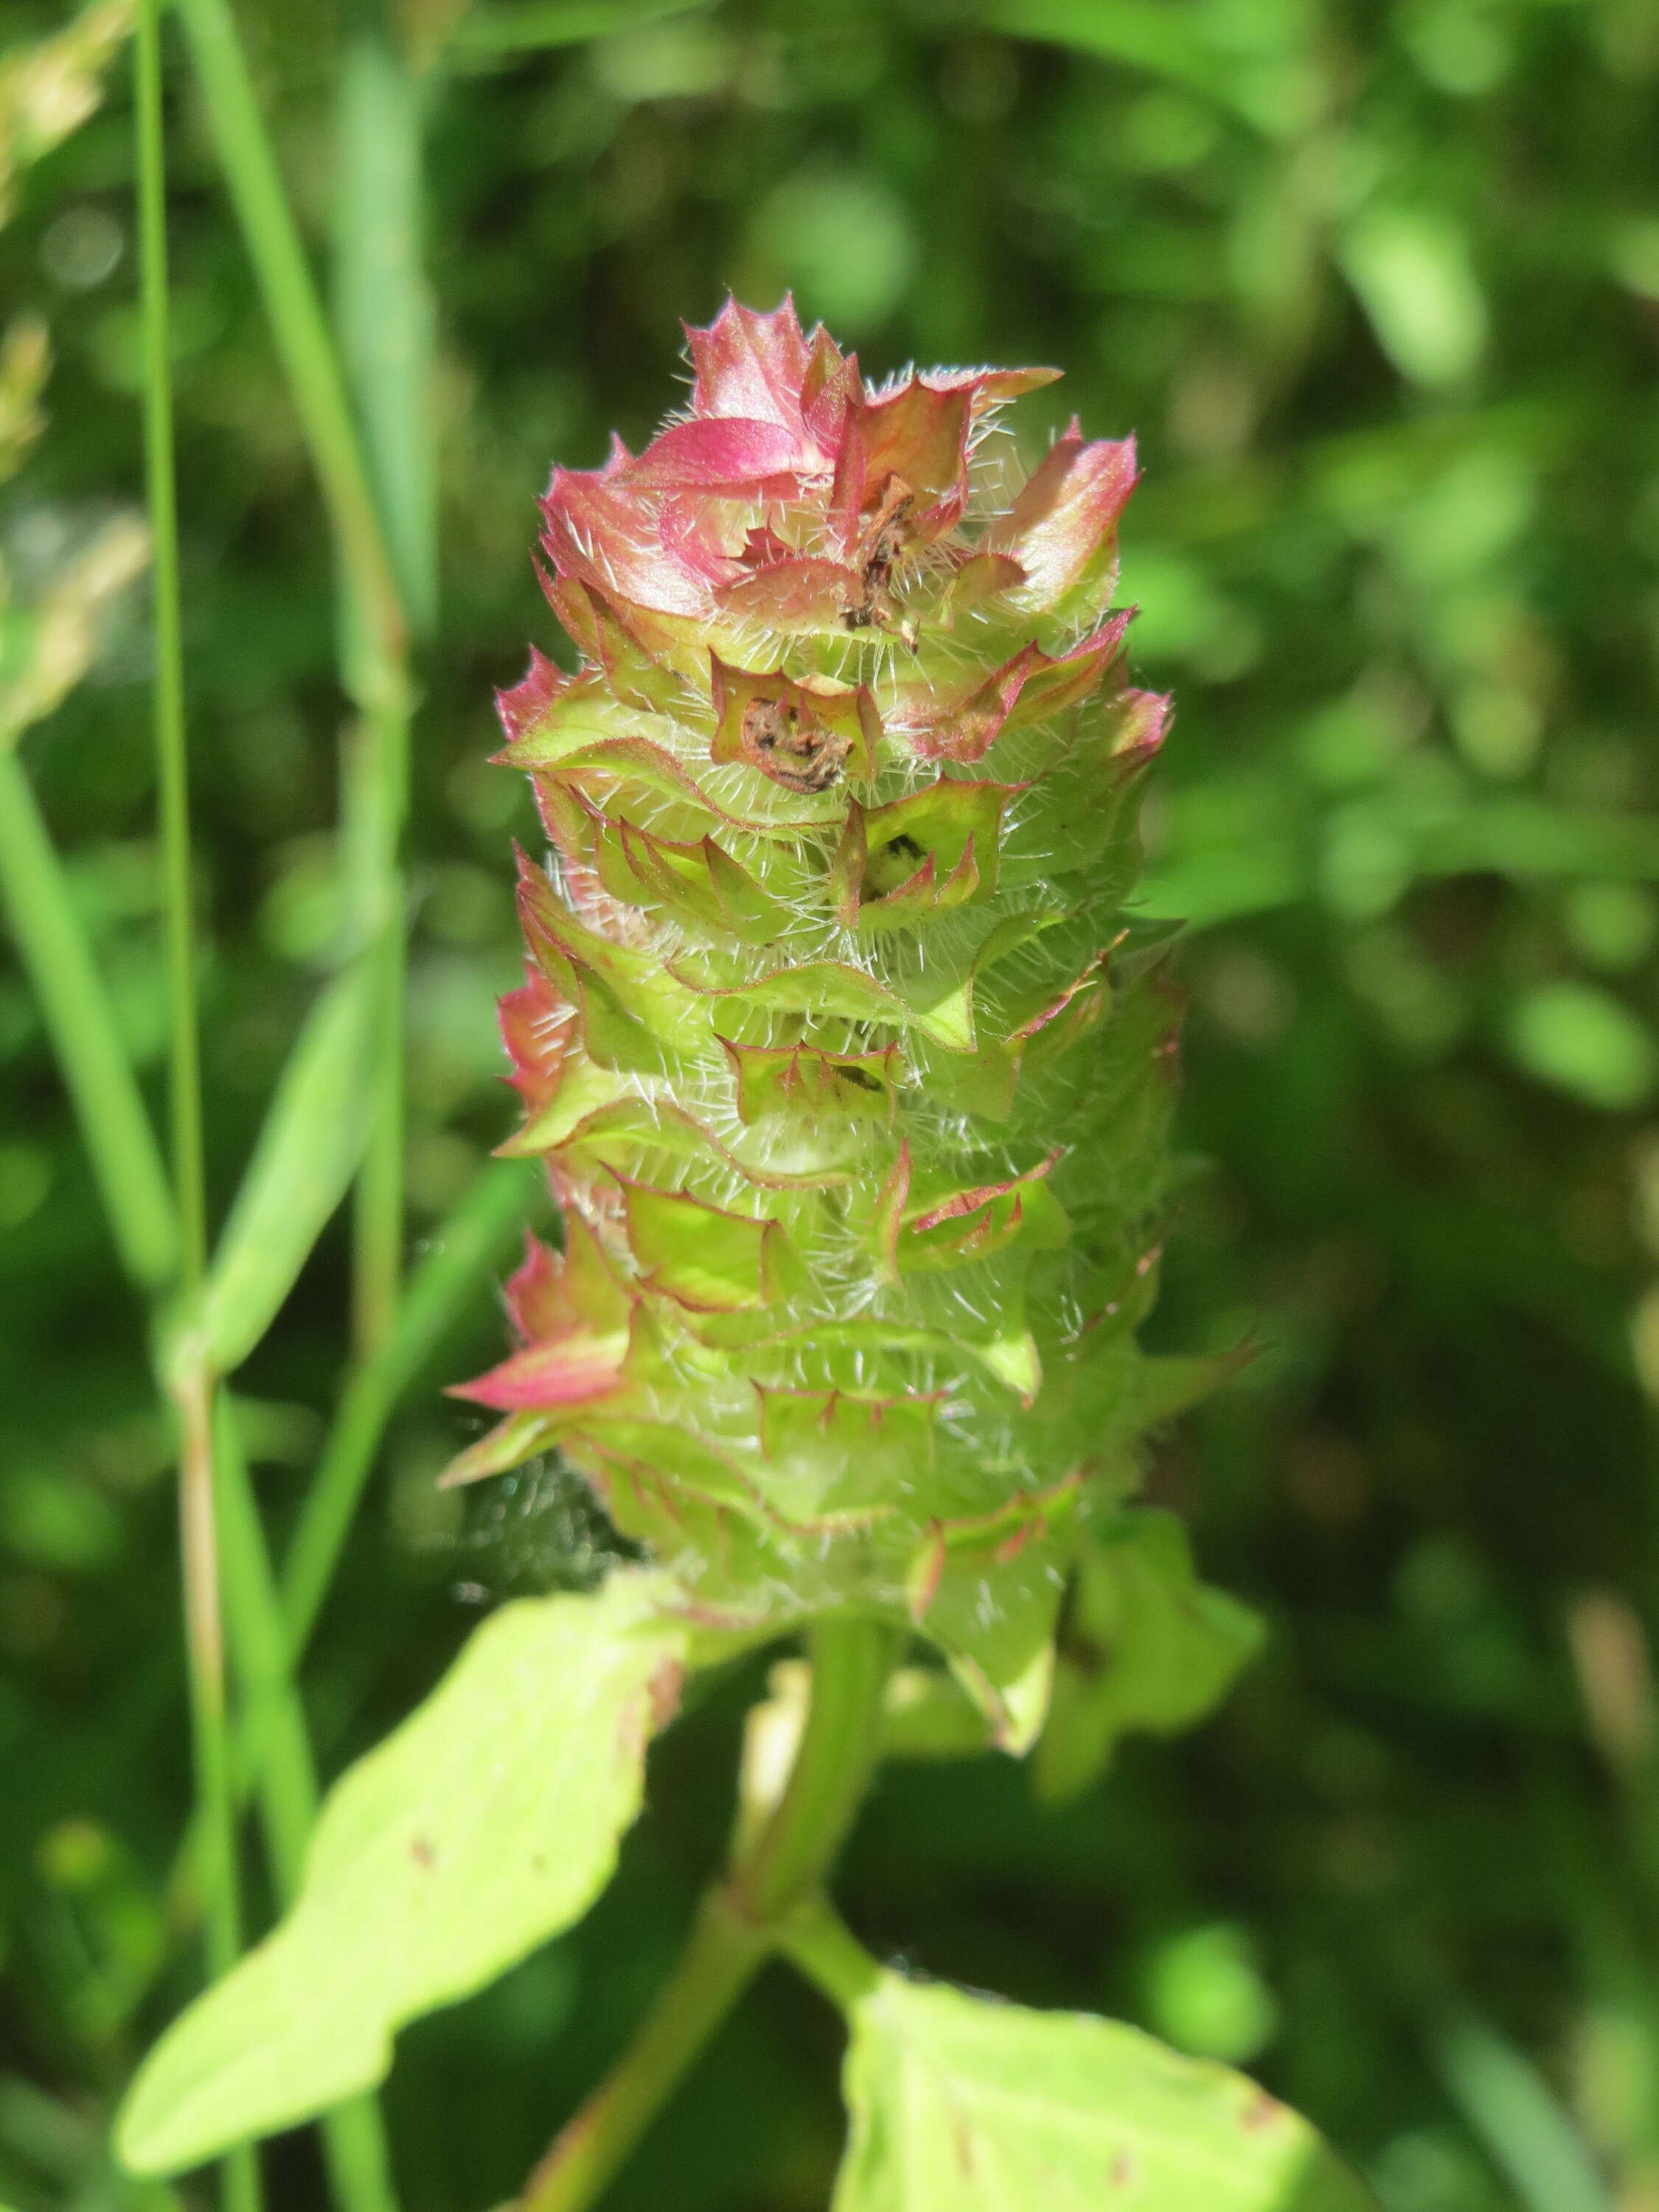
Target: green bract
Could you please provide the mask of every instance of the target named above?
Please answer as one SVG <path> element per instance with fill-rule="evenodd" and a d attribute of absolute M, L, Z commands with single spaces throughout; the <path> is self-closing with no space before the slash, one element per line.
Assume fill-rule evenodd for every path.
<path fill-rule="evenodd" d="M 581 655 L 574 677 L 540 657 L 501 703 L 508 763 L 532 776 L 552 852 L 520 870 L 528 978 L 501 1010 L 526 1121 L 508 1150 L 544 1158 L 566 1226 L 562 1255 L 533 1245 L 508 1294 L 522 1347 L 464 1393 L 505 1417 L 451 1471 L 466 1481 L 555 1448 L 589 1478 L 618 1527 L 672 1569 L 685 1608 L 701 1623 L 743 1632 L 848 1606 L 911 1622 L 946 1653 L 1012 1748 L 1042 1725 L 1056 1607 L 1090 1509 L 1133 1487 L 1140 1431 L 1205 1385 L 1203 1366 L 1150 1360 L 1133 1335 L 1153 1297 L 1178 1009 L 1156 966 L 1160 939 L 1127 910 L 1139 866 L 1133 787 L 1163 738 L 1169 703 L 1124 681 L 1115 590 L 1117 520 L 1135 481 L 1132 443 L 1085 442 L 1074 423 L 1028 477 L 999 416 L 1052 370 L 930 372 L 872 390 L 824 333 L 732 304 L 691 340 L 691 406 L 636 459 L 618 445 L 597 472 L 556 471 L 544 506 L 548 596 Z"/>

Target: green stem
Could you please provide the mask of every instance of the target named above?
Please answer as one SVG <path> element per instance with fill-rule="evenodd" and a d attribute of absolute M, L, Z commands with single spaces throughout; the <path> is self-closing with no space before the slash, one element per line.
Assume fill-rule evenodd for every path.
<path fill-rule="evenodd" d="M 414 628 L 424 634 L 434 617 L 437 596 L 436 470 L 433 434 L 433 303 L 424 270 L 423 89 L 407 51 L 407 33 L 380 0 L 351 0 L 340 72 L 334 234 L 334 322 L 347 386 L 356 404 L 367 468 L 404 606 Z"/>
<path fill-rule="evenodd" d="M 160 0 L 143 0 L 138 15 L 136 52 L 139 251 L 146 486 L 153 548 L 154 615 L 153 720 L 156 757 L 169 1013 L 169 1097 L 174 1191 L 179 1208 L 181 1285 L 188 1292 L 199 1284 L 206 1262 L 205 1191 L 196 981 L 173 410 Z"/>
<path fill-rule="evenodd" d="M 347 866 L 349 922 L 358 945 L 374 944 L 380 1013 L 376 1054 L 374 1119 L 357 1200 L 353 1333 L 360 1358 L 385 1340 L 395 1314 L 403 1249 L 403 888 L 398 858 L 404 811 L 411 685 L 405 613 L 395 562 L 352 412 L 346 384 L 253 88 L 228 0 L 178 0 L 218 151 L 331 520 L 343 582 L 342 640 L 343 684 L 362 715 L 356 771 L 348 777 L 346 845 L 362 861 Z"/>
<path fill-rule="evenodd" d="M 338 112 L 334 280 L 335 321 L 344 381 L 355 406 L 371 491 L 404 609 L 421 628 L 428 626 L 434 610 L 436 537 L 431 389 L 432 306 L 422 269 L 422 96 L 398 30 L 382 0 L 354 0 L 342 59 Z M 404 890 L 399 860 L 408 782 L 408 684 L 391 702 L 368 713 L 349 739 L 344 787 L 347 933 L 357 942 L 375 945 L 379 1006 L 374 1126 L 356 1197 L 353 1290 L 354 1345 L 360 1360 L 372 1355 L 394 1327 L 404 1254 Z M 358 576 L 342 562 L 340 625 L 348 665 L 374 623 Z"/>
<path fill-rule="evenodd" d="M 882 1972 L 878 1963 L 856 1940 L 824 1896 L 810 1898 L 782 1927 L 777 1948 L 843 2013 L 877 1986 Z"/>
<path fill-rule="evenodd" d="M 170 1098 L 179 1237 L 179 1282 L 186 1295 L 199 1287 L 205 1265 L 205 1201 L 183 683 L 172 411 L 160 0 L 142 0 L 137 13 L 135 86 L 147 482 L 154 545 L 155 659 L 153 680 L 170 1012 Z M 177 1376 L 173 1389 L 180 1423 L 179 1494 L 181 1561 L 196 1794 L 207 1844 L 204 1887 L 208 1962 L 215 1980 L 229 1972 L 241 1954 L 242 1929 L 225 1699 L 213 1376 L 198 1362 Z M 230 2212 L 258 2212 L 264 2198 L 257 2154 L 245 2146 L 222 2166 L 223 2202 Z"/>
<path fill-rule="evenodd" d="M 369 946 L 375 997 L 372 1121 L 355 1201 L 352 1302 L 354 1352 L 359 1362 L 370 1358 L 386 1340 L 396 1322 L 404 1256 L 404 888 L 398 855 L 405 805 L 409 728 L 406 714 L 389 709 L 365 715 L 349 738 L 343 780 L 343 860 L 348 947 Z"/>
<path fill-rule="evenodd" d="M 285 1694 L 323 1607 L 391 1411 L 431 1354 L 456 1314 L 497 1267 L 508 1234 L 521 1223 L 533 1185 L 520 1164 L 491 1163 L 434 1235 L 410 1279 L 392 1339 L 350 1379 L 338 1406 L 283 1565 L 276 1599 L 283 1649 L 282 1667 L 261 1664 L 264 1692 L 250 1686 L 232 1738 L 232 1777 L 239 1803 L 258 1780 L 270 1732 L 283 1724 L 274 1707 L 276 1692 Z M 173 1875 L 175 1887 L 190 1882 L 199 1840 L 192 1829 Z"/>
<path fill-rule="evenodd" d="M 231 1971 L 241 1954 L 242 1935 L 235 1831 L 224 1698 L 223 1640 L 217 1536 L 218 1512 L 211 1380 L 197 1366 L 175 1378 L 174 1398 L 181 1430 L 179 1484 L 180 1546 L 195 1792 L 199 1821 L 207 1960 L 210 1978 L 216 1980 Z M 246 2147 L 223 2161 L 224 2202 L 229 2212 L 258 2212 L 263 2197 L 255 2154 Z"/>
<path fill-rule="evenodd" d="M 721 1884 L 704 1898 L 686 1950 L 634 2041 L 607 2079 L 562 2130 L 526 2187 L 518 2212 L 582 2212 L 593 2203 L 772 1952 L 793 1940 L 790 1930 L 803 1901 L 817 1893 L 854 1821 L 878 1759 L 883 1692 L 898 1650 L 896 1632 L 880 1624 L 850 1619 L 818 1623 L 810 1635 L 813 1685 L 808 1717 L 788 1782 L 771 1818 Z"/>
<path fill-rule="evenodd" d="M 141 1291 L 154 1294 L 176 1273 L 179 1244 L 178 1218 L 159 1148 L 107 999 L 27 775 L 15 750 L 0 747 L 0 883 L 16 944 L 64 1079 L 124 1270 Z"/>
<path fill-rule="evenodd" d="M 231 1646 L 245 1708 L 268 1716 L 258 1771 L 260 1812 L 279 1901 L 288 1906 L 298 1893 L 319 1801 L 318 1778 L 303 1708 L 288 1668 L 288 1640 L 257 1503 L 233 1403 L 222 1396 L 216 1428 L 221 1504 L 221 1544 Z M 385 2212 L 392 2203 L 389 2150 L 377 2105 L 368 2096 L 334 2108 L 321 2118 L 324 2151 L 334 2195 L 346 2212 Z"/>
<path fill-rule="evenodd" d="M 854 1619 L 821 1621 L 810 1632 L 811 1704 L 802 1740 L 777 1808 L 731 1874 L 730 1887 L 744 1916 L 762 1925 L 774 1925 L 821 1883 L 836 1859 L 862 1803 L 879 1755 L 883 1694 L 898 1654 L 897 1632 L 884 1624 Z"/>
<path fill-rule="evenodd" d="M 175 0 L 204 100 L 207 115 L 337 537 L 342 563 L 349 571 L 366 616 L 363 643 L 348 672 L 349 689 L 365 708 L 400 704 L 406 693 L 405 625 L 393 572 L 332 343 L 258 102 L 228 0 Z"/>
<path fill-rule="evenodd" d="M 768 1954 L 767 1935 L 743 1917 L 720 1889 L 703 1898 L 685 1950 L 635 2039 L 607 2079 L 563 2130 L 532 2176 L 520 2201 L 522 2212 L 577 2212 L 594 2201 L 735 2004 Z"/>

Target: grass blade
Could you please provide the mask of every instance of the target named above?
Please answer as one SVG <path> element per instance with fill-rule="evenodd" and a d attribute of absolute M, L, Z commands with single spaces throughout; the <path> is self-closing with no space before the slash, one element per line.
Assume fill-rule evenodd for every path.
<path fill-rule="evenodd" d="M 332 343 L 256 97 L 229 0 L 175 0 L 205 103 L 207 116 L 337 537 L 342 562 L 349 570 L 368 618 L 368 647 L 347 673 L 353 694 L 365 708 L 389 703 L 407 690 L 403 660 L 405 626 L 395 579 Z"/>
<path fill-rule="evenodd" d="M 1614 2212 L 1613 2199 L 1599 2178 L 1586 2147 L 1547 2082 L 1532 2062 L 1474 2012 L 1460 2003 L 1445 2006 L 1429 2023 L 1427 2040 L 1431 2059 L 1453 2103 L 1529 2212 Z"/>
<path fill-rule="evenodd" d="M 398 35 L 372 9 L 347 38 L 340 78 L 334 255 L 335 325 L 344 376 L 356 404 L 367 467 L 404 608 L 414 629 L 429 629 L 437 599 L 436 471 L 433 434 L 434 306 L 423 268 L 422 146 L 423 103 L 421 86 Z"/>
<path fill-rule="evenodd" d="M 370 1078 L 372 975 L 361 964 L 338 976 L 316 1002 L 284 1070 L 209 1270 L 201 1300 L 179 1341 L 182 1349 L 193 1346 L 216 1374 L 230 1373 L 262 1339 L 349 1185 L 366 1141 Z"/>
<path fill-rule="evenodd" d="M 422 270 L 422 92 L 400 35 L 380 0 L 356 0 L 343 58 L 337 113 L 337 194 L 334 241 L 334 293 L 340 361 L 358 418 L 369 480 L 404 611 L 417 629 L 429 627 L 436 603 L 435 465 L 432 421 L 433 307 Z M 347 928 L 375 946 L 380 991 L 374 1127 L 356 1197 L 354 1259 L 354 1340 L 360 1358 L 372 1353 L 392 1328 L 404 1260 L 403 1088 L 404 894 L 398 854 L 405 804 L 410 718 L 401 704 L 368 713 L 352 740 L 345 829 Z M 341 627 L 348 659 L 368 646 L 374 617 L 350 563 L 341 563 Z"/>
<path fill-rule="evenodd" d="M 459 21 L 450 40 L 450 51 L 464 61 L 514 55 L 566 46 L 647 26 L 705 8 L 708 0 L 515 0 L 515 4 L 475 8 Z"/>
<path fill-rule="evenodd" d="M 157 775 L 169 1018 L 169 1103 L 173 1177 L 179 1220 L 181 1282 L 190 1291 L 200 1279 L 206 1258 L 205 1191 L 180 607 L 180 587 L 171 376 L 166 191 L 158 0 L 143 0 L 137 27 L 138 211 L 146 490 L 152 540 L 154 627 L 153 714 Z"/>
<path fill-rule="evenodd" d="M 161 1155 L 109 1004 L 27 775 L 15 750 L 0 749 L 0 883 L 15 941 L 61 1068 L 123 1268 L 134 1285 L 147 1294 L 159 1291 L 174 1278 L 179 1250 L 178 1219 Z"/>
<path fill-rule="evenodd" d="M 515 1163 L 491 1163 L 484 1170 L 430 1242 L 410 1279 L 393 1332 L 376 1355 L 356 1371 L 340 1403 L 282 1571 L 283 1605 L 294 1659 L 302 1651 L 322 1607 L 390 1413 L 433 1352 L 449 1323 L 493 1270 L 512 1231 L 523 1223 L 535 1194 L 535 1182 Z"/>

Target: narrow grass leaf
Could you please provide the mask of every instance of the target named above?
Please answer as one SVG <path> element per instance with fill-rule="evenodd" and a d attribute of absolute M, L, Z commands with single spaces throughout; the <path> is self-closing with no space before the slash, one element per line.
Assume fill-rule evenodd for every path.
<path fill-rule="evenodd" d="M 21 960 L 32 983 L 69 1093 L 123 1267 L 132 1282 L 148 1292 L 161 1289 L 178 1266 L 179 1223 L 161 1155 L 105 988 L 27 774 L 15 752 L 0 747 L 0 890 Z"/>
<path fill-rule="evenodd" d="M 456 1207 L 431 1237 L 409 1279 L 390 1338 L 355 1375 L 337 1412 L 283 1565 L 282 1583 L 284 1615 L 294 1658 L 302 1650 L 326 1595 L 390 1413 L 466 1302 L 476 1293 L 497 1261 L 509 1233 L 524 1221 L 536 1192 L 532 1180 L 517 1163 L 492 1163 L 483 1168 Z"/>
<path fill-rule="evenodd" d="M 286 1066 L 210 1267 L 193 1334 L 215 1372 L 231 1372 L 260 1341 L 343 1196 L 363 1152 L 369 1123 L 372 1023 L 371 981 L 365 970 L 356 967 L 332 982 L 313 1009 Z"/>
<path fill-rule="evenodd" d="M 656 1613 L 661 1587 L 654 1575 L 621 1572 L 596 1594 L 514 1602 L 484 1623 L 430 1698 L 331 1792 L 315 1833 L 298 1903 L 275 1933 L 176 2022 L 141 2069 L 117 2128 L 118 2154 L 136 2173 L 170 2173 L 199 2163 L 234 2143 L 291 2125 L 379 2082 L 389 2067 L 394 2031 L 408 2021 L 478 1989 L 581 1915 L 611 1877 L 619 1838 L 640 1809 L 646 1745 L 677 1683 L 686 1632 Z"/>
<path fill-rule="evenodd" d="M 1477 2014 L 1455 2002 L 1446 2007 L 1430 2022 L 1428 2045 L 1431 2061 L 1449 2095 L 1528 2212 L 1614 2212 L 1613 2198 L 1597 2174 L 1591 2154 L 1538 2067 Z"/>

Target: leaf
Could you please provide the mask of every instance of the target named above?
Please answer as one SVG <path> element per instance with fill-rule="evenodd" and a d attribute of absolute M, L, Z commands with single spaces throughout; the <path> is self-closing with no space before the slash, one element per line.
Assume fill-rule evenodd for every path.
<path fill-rule="evenodd" d="M 232 1372 L 263 1338 L 350 1182 L 368 1133 L 374 977 L 362 966 L 337 977 L 315 1006 L 281 1077 L 255 1149 L 216 1251 L 201 1302 L 184 1334 L 216 1373 Z"/>
<path fill-rule="evenodd" d="M 1530 1075 L 1590 1105 L 1612 1113 L 1632 1111 L 1649 1100 L 1659 1079 L 1659 1054 L 1648 1028 L 1614 994 L 1589 982 L 1563 980 L 1538 985 L 1523 995 L 1510 1012 L 1508 1041 L 1511 1054 Z"/>
<path fill-rule="evenodd" d="M 50 349 L 46 325 L 37 316 L 24 316 L 12 322 L 0 337 L 0 482 L 15 473 L 26 453 L 44 429 L 46 419 L 39 403 L 50 369 Z"/>
<path fill-rule="evenodd" d="M 0 60 L 0 223 L 8 219 L 15 207 L 20 172 L 44 157 L 96 111 L 103 97 L 102 75 L 131 29 L 135 14 L 134 0 L 97 0 L 49 37 L 10 51 Z"/>
<path fill-rule="evenodd" d="M 1350 225 L 1340 252 L 1342 264 L 1371 322 L 1378 340 L 1402 377 L 1432 388 L 1456 384 L 1476 369 L 1487 341 L 1488 313 L 1462 228 L 1433 211 L 1378 207 L 1364 213 Z"/>
<path fill-rule="evenodd" d="M 174 2023 L 141 2069 L 118 2124 L 117 2151 L 131 2172 L 163 2174 L 195 2165 L 238 2142 L 289 2126 L 380 2081 L 389 2067 L 393 2033 L 408 2021 L 480 1988 L 583 1913 L 611 1876 L 619 1838 L 640 1809 L 646 1743 L 684 1656 L 684 1630 L 653 1616 L 663 1587 L 656 1576 L 619 1572 L 597 1594 L 514 1602 L 483 1625 L 428 1700 L 331 1791 L 313 1842 L 297 1905 L 273 1934 Z"/>
<path fill-rule="evenodd" d="M 1051 1801 L 1074 1796 L 1106 1767 L 1120 1735 L 1130 1730 L 1172 1735 L 1194 1723 L 1216 1705 L 1261 1644 L 1264 1625 L 1247 1606 L 1196 1579 L 1185 1527 L 1174 1514 L 1139 1508 L 1127 1514 L 1106 1540 L 1092 1539 L 1080 1560 L 1055 1668 L 1049 1715 L 1036 1757 L 1036 1788 Z"/>
<path fill-rule="evenodd" d="M 509 55 L 582 43 L 693 11 L 703 5 L 705 0 L 516 0 L 516 4 L 476 8 L 459 17 L 451 46 L 462 55 Z"/>
<path fill-rule="evenodd" d="M 955 1675 L 938 1668 L 915 1666 L 898 1668 L 889 1680 L 884 1697 L 881 1733 L 883 1759 L 927 1761 L 977 1756 L 987 1749 L 991 1741 L 985 1712 Z"/>
<path fill-rule="evenodd" d="M 1308 2124 L 1243 2077 L 1212 2063 L 1184 2059 L 1127 2025 L 1080 2014 L 1040 2013 L 883 1973 L 850 2007 L 852 2040 L 844 2075 L 852 2130 L 833 2201 L 833 2212 L 1368 2212 L 1374 2201 Z"/>
<path fill-rule="evenodd" d="M 24 729 L 50 716 L 88 672 L 109 605 L 143 570 L 150 556 L 149 529 L 137 515 L 124 514 L 103 527 L 82 550 L 55 572 L 33 604 L 18 613 L 19 636 L 5 657 L 6 667 L 0 678 L 0 746 L 14 744 Z M 0 414 L 0 443 L 4 443 L 9 427 Z"/>

